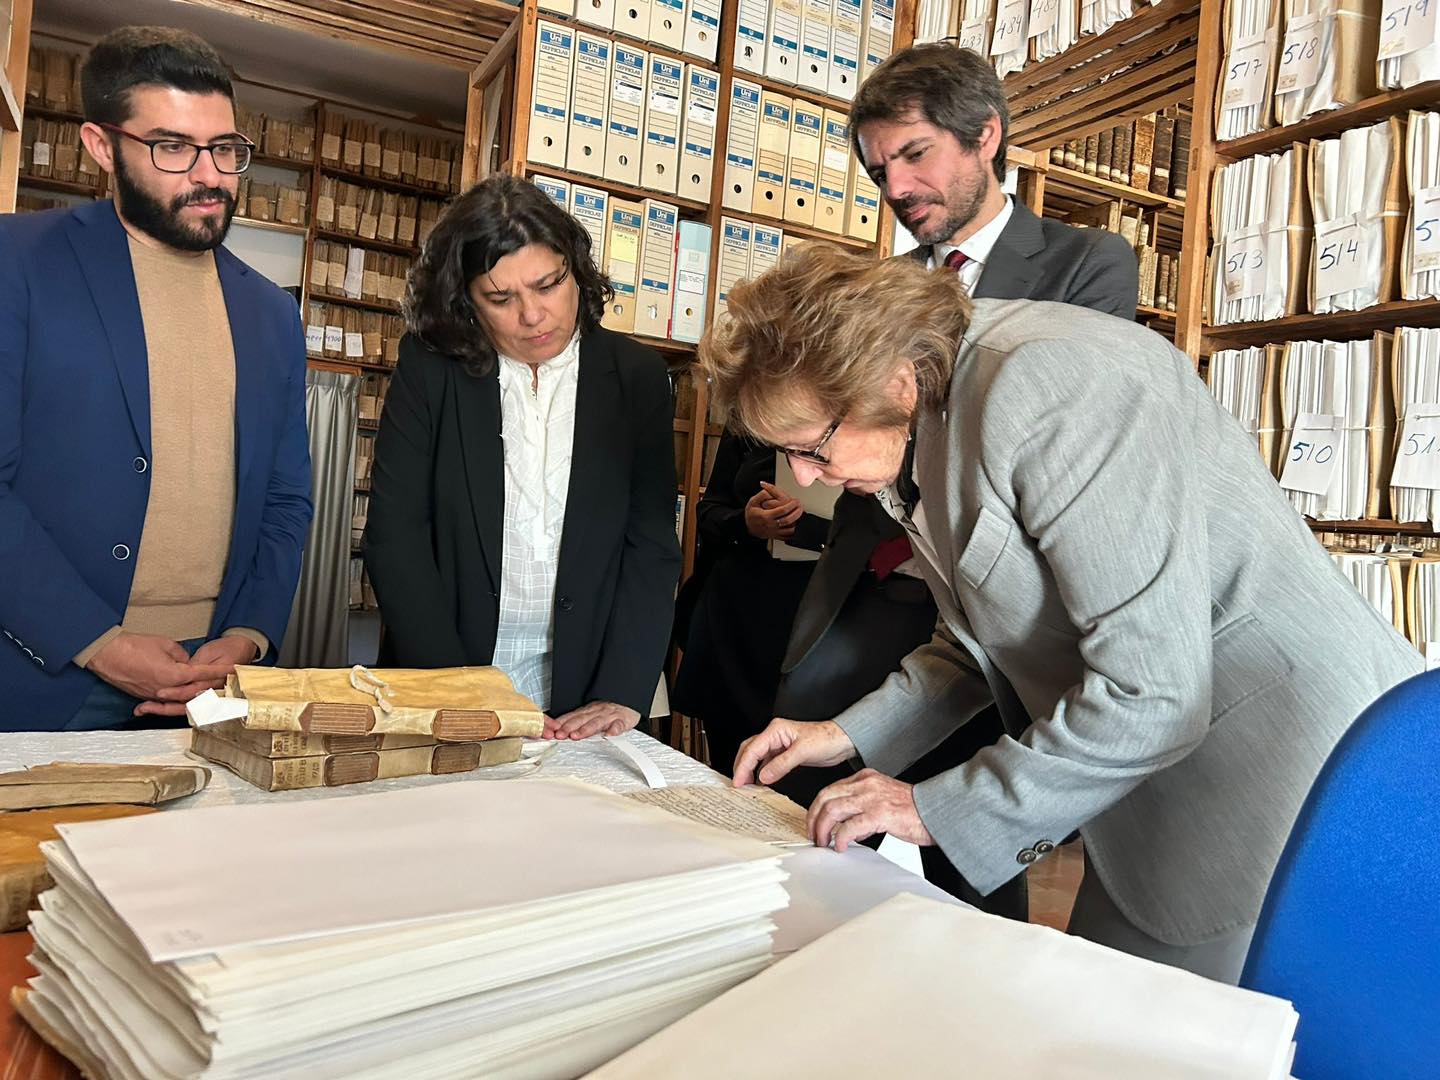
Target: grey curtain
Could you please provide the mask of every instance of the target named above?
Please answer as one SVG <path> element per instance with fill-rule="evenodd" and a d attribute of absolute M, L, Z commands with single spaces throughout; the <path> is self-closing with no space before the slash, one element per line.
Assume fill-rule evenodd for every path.
<path fill-rule="evenodd" d="M 348 665 L 349 577 L 354 462 L 360 376 L 311 369 L 307 374 L 306 403 L 313 476 L 314 512 L 289 628 L 280 655 L 280 665 L 288 667 L 342 667 Z"/>

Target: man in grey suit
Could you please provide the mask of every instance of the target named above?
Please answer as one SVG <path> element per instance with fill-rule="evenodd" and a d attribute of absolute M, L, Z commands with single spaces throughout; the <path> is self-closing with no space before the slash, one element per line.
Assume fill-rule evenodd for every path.
<path fill-rule="evenodd" d="M 942 618 L 934 636 L 876 691 L 830 722 L 776 721 L 741 747 L 734 781 L 771 783 L 799 765 L 835 765 L 857 757 L 867 767 L 821 792 L 809 811 L 812 839 L 840 848 L 881 830 L 941 850 L 971 884 L 987 894 L 1047 854 L 1074 829 L 1083 836 L 1088 867 L 1071 922 L 1075 934 L 1219 979 L 1237 979 L 1270 876 L 1303 798 L 1331 748 L 1361 709 L 1388 687 L 1422 669 L 1420 657 L 1354 589 L 1310 535 L 1237 423 L 1211 398 L 1186 357 L 1150 331 L 1107 315 L 1037 301 L 969 300 L 953 278 L 814 245 L 729 294 L 728 317 L 702 344 L 700 359 L 720 404 L 744 430 L 786 449 L 798 480 L 823 482 L 876 498 L 905 528 Z M 893 778 L 993 700 L 1007 733 L 962 766 L 912 786 Z"/>
<path fill-rule="evenodd" d="M 1004 192 L 1009 115 L 1003 88 L 992 67 L 976 53 L 937 43 L 908 48 L 891 56 L 860 88 L 849 114 L 855 152 L 900 220 L 921 245 L 901 258 L 953 269 L 971 296 L 1062 301 L 1134 320 L 1137 294 L 1137 260 L 1130 246 L 1116 234 L 1039 218 Z M 832 531 L 794 620 L 774 713 L 796 719 L 828 719 L 876 688 L 908 653 L 930 638 L 937 610 L 911 560 L 905 533 L 872 499 L 843 493 L 836 502 Z M 938 848 L 921 853 L 927 879 L 996 914 L 1024 920 L 1029 912 L 1023 876 L 984 899 L 955 874 Z M 964 727 L 906 774 L 917 780 L 962 763 L 1003 733 L 994 709 Z M 803 803 L 839 773 L 807 769 L 787 782 L 786 792 Z"/>

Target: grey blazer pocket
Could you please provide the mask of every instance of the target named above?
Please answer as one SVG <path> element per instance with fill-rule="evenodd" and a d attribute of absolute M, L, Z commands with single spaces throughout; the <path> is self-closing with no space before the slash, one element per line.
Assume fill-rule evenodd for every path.
<path fill-rule="evenodd" d="M 981 507 L 974 528 L 957 563 L 957 572 L 973 588 L 980 589 L 999 559 L 1013 529 L 1013 524 Z"/>
<path fill-rule="evenodd" d="M 1256 616 L 1247 614 L 1240 617 L 1217 632 L 1212 640 L 1212 720 L 1216 720 L 1251 697 L 1288 678 L 1293 672 L 1293 664 L 1273 643 Z"/>

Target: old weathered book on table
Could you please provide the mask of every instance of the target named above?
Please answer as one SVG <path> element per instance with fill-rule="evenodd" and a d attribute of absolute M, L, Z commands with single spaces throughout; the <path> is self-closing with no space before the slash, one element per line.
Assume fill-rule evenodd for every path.
<path fill-rule="evenodd" d="M 200 766 L 174 766 L 72 763 L 58 762 L 0 775 L 0 810 L 24 810 L 50 807 L 107 804 L 155 805 L 193 794 L 206 786 L 210 771 Z"/>
<path fill-rule="evenodd" d="M 28 923 L 28 914 L 35 906 L 37 895 L 54 884 L 40 850 L 41 841 L 57 839 L 57 824 L 102 820 L 155 812 L 153 807 L 110 804 L 12 812 L 0 815 L 0 933 L 23 929 Z"/>
<path fill-rule="evenodd" d="M 285 731 L 267 731 L 247 729 L 241 721 L 227 721 L 207 728 L 208 732 L 235 744 L 247 752 L 270 758 L 312 757 L 321 755 L 410 748 L 435 744 L 437 740 L 433 735 L 374 734 L 362 735 L 340 735 Z"/>
<path fill-rule="evenodd" d="M 472 743 L 435 743 L 414 747 L 284 758 L 272 758 L 253 753 L 204 729 L 194 730 L 191 751 L 229 769 L 244 780 L 264 790 L 275 791 L 334 786 L 411 776 L 452 774 L 520 760 L 523 742 L 521 738 L 504 738 Z"/>
<path fill-rule="evenodd" d="M 394 734 L 430 735 L 441 741 L 471 742 L 505 736 L 539 736 L 543 731 L 543 713 L 534 703 L 516 691 L 504 672 L 495 667 L 468 667 L 421 670 L 403 669 L 293 669 L 241 666 L 228 678 L 225 697 L 246 699 L 249 708 L 241 724 L 249 729 L 341 735 Z"/>

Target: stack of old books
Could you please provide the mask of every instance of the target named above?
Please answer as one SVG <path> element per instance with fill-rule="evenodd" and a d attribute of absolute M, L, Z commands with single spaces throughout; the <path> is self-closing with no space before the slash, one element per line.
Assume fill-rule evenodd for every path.
<path fill-rule="evenodd" d="M 494 668 L 466 668 L 419 671 L 356 668 L 343 670 L 240 667 L 220 698 L 211 693 L 191 703 L 189 714 L 195 727 L 191 749 L 198 757 L 223 765 L 258 788 L 274 791 L 331 786 L 418 775 L 459 773 L 520 760 L 524 736 L 539 736 L 544 728 L 541 709 L 516 692 L 504 673 Z"/>
<path fill-rule="evenodd" d="M 788 904 L 778 850 L 570 780 L 512 784 L 451 784 L 327 799 L 216 807 L 70 826 L 42 849 L 57 887 L 43 894 L 32 921 L 38 976 L 12 996 L 22 1016 L 88 1076 L 133 1080 L 264 1077 L 342 1078 L 569 1077 L 601 1064 L 771 963 L 774 912 Z"/>

